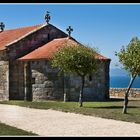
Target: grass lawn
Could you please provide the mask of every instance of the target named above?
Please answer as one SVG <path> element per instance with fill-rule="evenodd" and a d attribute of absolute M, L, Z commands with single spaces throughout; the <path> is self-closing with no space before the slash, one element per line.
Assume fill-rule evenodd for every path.
<path fill-rule="evenodd" d="M 11 136 L 16 135 L 17 136 L 18 135 L 22 136 L 20 135 L 24 136 L 22 135 L 26 136 L 30 136 L 28 135 L 33 136 L 38 135 L 31 132 L 28 132 L 21 129 L 19 129 L 15 127 L 10 126 L 3 123 L 0 123 L 0 135 L 2 136 L 3 134 L 3 136 L 7 135 Z"/>
<path fill-rule="evenodd" d="M 69 102 L 63 103 L 65 102 L 51 101 L 45 101 L 35 102 L 17 101 L 1 101 L 0 103 L 3 104 L 7 104 L 16 105 L 33 108 L 42 109 L 51 109 L 58 110 L 66 112 L 71 112 L 78 113 L 86 115 L 97 116 L 99 117 L 112 119 L 126 121 L 131 122 L 140 123 L 140 101 L 136 100 L 137 101 L 131 100 L 129 101 L 128 110 L 128 114 L 122 114 L 123 102 L 123 100 L 119 99 L 111 99 L 110 101 L 102 102 L 84 102 L 83 107 L 80 108 L 78 102 Z"/>

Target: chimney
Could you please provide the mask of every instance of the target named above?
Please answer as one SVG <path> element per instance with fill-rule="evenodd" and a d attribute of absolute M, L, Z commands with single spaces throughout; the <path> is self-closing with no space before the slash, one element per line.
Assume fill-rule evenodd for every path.
<path fill-rule="evenodd" d="M 3 32 L 5 27 L 5 24 L 2 22 L 0 22 L 0 26 L 1 32 Z"/>

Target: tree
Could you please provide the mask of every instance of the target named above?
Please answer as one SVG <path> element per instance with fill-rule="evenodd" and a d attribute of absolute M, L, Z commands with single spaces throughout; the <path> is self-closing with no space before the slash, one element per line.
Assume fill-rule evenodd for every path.
<path fill-rule="evenodd" d="M 127 89 L 125 93 L 124 102 L 123 111 L 122 113 L 126 114 L 127 112 L 128 100 L 129 92 L 136 77 L 139 76 L 140 76 L 140 40 L 136 37 L 135 36 L 125 48 L 124 45 L 118 54 L 116 51 L 116 56 L 118 56 L 119 60 L 119 61 L 123 66 L 124 69 L 130 74 L 131 78 Z"/>
<path fill-rule="evenodd" d="M 60 50 L 55 53 L 52 59 L 52 65 L 53 67 L 57 67 L 62 71 L 65 73 L 73 74 L 74 73 L 78 74 L 81 78 L 82 82 L 81 86 L 79 99 L 80 107 L 84 106 L 83 105 L 83 92 L 85 81 L 85 76 L 89 74 L 89 75 L 94 74 L 97 72 L 98 66 L 98 61 L 95 57 L 96 53 L 96 49 L 88 47 L 87 47 L 80 45 L 74 45 L 72 46 L 62 47 Z"/>

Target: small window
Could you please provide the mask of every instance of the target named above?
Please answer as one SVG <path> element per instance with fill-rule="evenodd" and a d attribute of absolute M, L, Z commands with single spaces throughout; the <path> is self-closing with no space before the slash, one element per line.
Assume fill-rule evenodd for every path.
<path fill-rule="evenodd" d="M 48 32 L 48 41 L 50 41 L 50 34 Z"/>
<path fill-rule="evenodd" d="M 93 76 L 89 75 L 89 81 L 92 81 L 92 77 Z"/>
<path fill-rule="evenodd" d="M 35 84 L 35 78 L 32 78 L 32 84 Z"/>
<path fill-rule="evenodd" d="M 48 63 L 48 61 L 45 61 L 45 65 L 49 64 Z"/>

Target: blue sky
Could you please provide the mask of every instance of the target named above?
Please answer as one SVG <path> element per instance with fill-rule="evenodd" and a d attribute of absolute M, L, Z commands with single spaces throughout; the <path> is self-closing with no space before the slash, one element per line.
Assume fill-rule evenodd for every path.
<path fill-rule="evenodd" d="M 32 3 L 28 4 L 0 4 L 0 21 L 5 22 L 6 29 L 17 28 L 17 27 L 30 26 L 45 23 L 44 17 L 47 10 L 50 11 L 51 19 L 50 23 L 64 31 L 70 24 L 74 30 L 71 35 L 80 42 L 84 44 L 88 44 L 98 48 L 101 54 L 112 59 L 111 64 L 111 68 L 115 68 L 115 64 L 118 62 L 117 58 L 114 54 L 115 51 L 119 51 L 123 45 L 127 45 L 132 37 L 136 36 L 140 39 L 140 4 L 84 4 L 86 3 L 80 4 L 58 4 L 60 3 L 52 4 L 34 4 Z"/>

